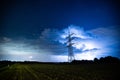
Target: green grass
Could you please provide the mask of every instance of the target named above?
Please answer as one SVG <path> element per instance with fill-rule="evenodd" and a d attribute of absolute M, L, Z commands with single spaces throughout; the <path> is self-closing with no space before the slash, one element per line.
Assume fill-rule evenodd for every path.
<path fill-rule="evenodd" d="M 119 79 L 120 68 L 119 70 L 120 66 L 117 64 L 82 64 L 78 65 L 70 64 L 38 64 L 36 63 L 32 64 L 28 63 L 30 64 L 14 63 L 16 64 L 13 64 L 8 67 L 7 65 L 1 66 L 0 67 L 0 80 L 119 80 L 118 77 Z"/>

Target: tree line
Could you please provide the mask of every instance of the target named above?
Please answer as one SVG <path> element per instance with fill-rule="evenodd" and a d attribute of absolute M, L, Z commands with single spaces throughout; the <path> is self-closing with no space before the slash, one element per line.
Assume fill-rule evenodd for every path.
<path fill-rule="evenodd" d="M 7 64 L 12 63 L 26 63 L 24 64 L 29 63 L 35 63 L 48 64 L 89 64 L 96 63 L 94 64 L 107 63 L 120 63 L 120 59 L 116 57 L 108 56 L 106 57 L 102 57 L 98 59 L 99 58 L 94 58 L 94 60 L 74 60 L 71 62 L 45 62 L 31 61 L 22 61 L 24 62 L 16 61 L 2 60 L 1 59 L 0 64 L 3 63 L 4 64 L 9 63 Z"/>
<path fill-rule="evenodd" d="M 96 58 L 93 59 L 95 60 L 74 60 L 70 63 L 97 63 L 95 64 L 104 63 L 120 63 L 120 59 L 116 57 L 108 56 L 106 57 L 101 57 L 100 59 Z"/>

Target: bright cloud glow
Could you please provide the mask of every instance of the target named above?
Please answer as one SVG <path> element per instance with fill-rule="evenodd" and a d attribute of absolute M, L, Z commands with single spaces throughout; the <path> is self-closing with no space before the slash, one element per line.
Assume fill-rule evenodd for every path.
<path fill-rule="evenodd" d="M 32 57 L 34 56 L 29 56 L 30 59 L 34 58 Z"/>
<path fill-rule="evenodd" d="M 88 34 L 85 33 L 83 28 L 81 28 L 78 26 L 70 25 L 69 27 L 63 30 L 64 34 L 61 35 L 61 38 L 66 38 L 68 36 L 69 32 L 72 33 L 73 33 L 73 37 L 77 37 L 82 39 L 86 39 L 91 38 Z"/>
<path fill-rule="evenodd" d="M 114 38 L 115 38 L 116 34 L 115 29 L 103 28 L 99 28 L 87 31 L 86 31 L 82 28 L 78 26 L 71 25 L 70 27 L 69 25 L 69 30 L 72 34 L 73 33 L 75 34 L 71 36 L 75 37 L 75 40 L 74 38 L 73 43 L 76 43 L 72 46 L 77 50 L 74 50 L 78 52 L 74 52 L 76 59 L 80 60 L 81 59 L 93 60 L 95 57 L 99 57 L 113 55 L 110 53 L 114 50 L 113 49 L 109 47 L 108 49 L 109 44 L 110 45 L 114 45 L 115 41 L 116 42 Z M 64 32 L 65 33 L 61 34 L 61 37 L 62 39 L 58 41 L 61 42 L 62 44 L 66 44 L 64 43 L 68 40 L 66 38 L 68 35 L 68 28 L 67 28 L 63 30 Z M 109 35 L 112 34 L 112 36 Z M 110 33 L 113 32 L 115 33 Z"/>
<path fill-rule="evenodd" d="M 99 48 L 102 46 L 98 44 L 100 43 L 97 43 L 93 37 L 92 36 L 88 36 L 90 35 L 86 33 L 83 29 L 84 28 L 80 28 L 79 26 L 70 25 L 72 26 L 68 26 L 71 28 L 69 28 L 70 32 L 75 34 L 72 36 L 78 39 L 74 39 L 73 42 L 74 43 L 76 43 L 72 46 L 75 47 L 77 49 L 81 49 L 82 47 L 82 50 L 86 50 L 90 49 Z M 68 30 L 68 29 L 65 29 L 64 32 L 65 33 L 61 35 L 61 38 L 64 38 L 68 36 L 68 32 L 67 34 Z M 66 38 L 65 40 L 60 41 L 61 43 L 65 42 Z M 98 45 L 99 45 L 99 46 L 98 47 Z"/>

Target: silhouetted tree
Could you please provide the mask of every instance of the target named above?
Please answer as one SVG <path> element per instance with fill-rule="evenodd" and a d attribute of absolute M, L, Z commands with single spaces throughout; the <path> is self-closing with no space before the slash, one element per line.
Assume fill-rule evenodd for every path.
<path fill-rule="evenodd" d="M 120 61 L 118 58 L 110 56 L 105 57 L 103 58 L 102 56 L 99 61 L 101 63 L 119 63 Z"/>
<path fill-rule="evenodd" d="M 96 58 L 94 58 L 94 62 L 97 63 L 100 61 Z"/>

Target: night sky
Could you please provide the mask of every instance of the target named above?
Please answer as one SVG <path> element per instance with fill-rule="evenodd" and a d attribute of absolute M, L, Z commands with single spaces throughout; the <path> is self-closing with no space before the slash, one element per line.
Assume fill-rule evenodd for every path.
<path fill-rule="evenodd" d="M 67 61 L 67 56 L 68 54 L 66 44 L 66 38 L 68 34 L 68 26 L 69 28 L 71 33 L 74 33 L 73 37 L 76 38 L 72 41 L 76 44 L 73 45 L 75 58 L 77 60 L 85 59 L 89 60 L 93 60 L 96 56 L 98 58 L 106 56 L 112 56 L 120 58 L 120 49 L 119 51 L 120 43 L 120 33 L 119 35 L 120 27 L 120 2 L 117 0 L 1 0 L 0 3 L 0 59 L 2 60 L 23 61 L 28 60 L 26 61 L 31 61 L 56 62 Z"/>

